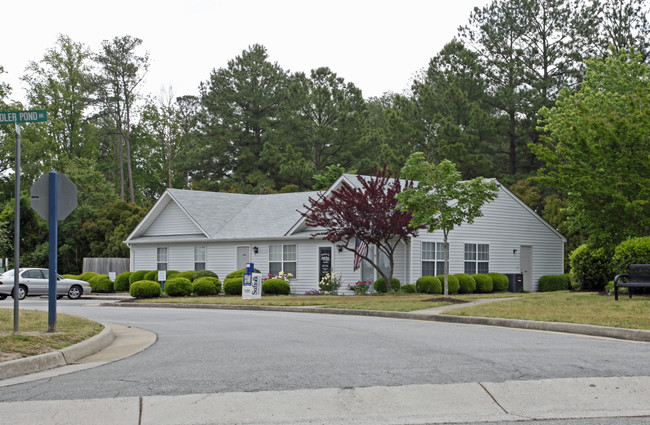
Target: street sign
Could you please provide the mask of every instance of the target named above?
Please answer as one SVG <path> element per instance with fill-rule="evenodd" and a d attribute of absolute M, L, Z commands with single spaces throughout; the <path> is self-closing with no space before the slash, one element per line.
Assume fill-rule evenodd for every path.
<path fill-rule="evenodd" d="M 58 174 L 57 182 L 58 186 L 57 220 L 64 220 L 77 206 L 77 187 L 68 177 L 63 174 Z M 44 174 L 32 185 L 30 193 L 31 195 L 31 207 L 44 219 L 49 220 L 49 174 Z"/>
<path fill-rule="evenodd" d="M 47 114 L 46 110 L 32 110 L 30 111 L 16 111 L 0 112 L 0 124 L 13 123 L 43 122 L 47 121 Z"/>

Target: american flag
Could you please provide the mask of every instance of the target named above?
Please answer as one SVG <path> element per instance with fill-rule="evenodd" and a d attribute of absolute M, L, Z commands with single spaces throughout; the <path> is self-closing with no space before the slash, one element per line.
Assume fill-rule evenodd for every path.
<path fill-rule="evenodd" d="M 355 246 L 354 265 L 353 270 L 355 271 L 359 269 L 363 260 L 362 255 L 366 255 L 367 251 L 367 244 L 359 238 L 356 238 Z"/>

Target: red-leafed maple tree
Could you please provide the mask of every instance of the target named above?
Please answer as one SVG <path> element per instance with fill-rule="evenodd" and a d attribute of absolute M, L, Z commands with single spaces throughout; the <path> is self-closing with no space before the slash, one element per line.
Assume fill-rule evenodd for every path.
<path fill-rule="evenodd" d="M 369 246 L 374 246 L 386 255 L 390 266 L 388 274 L 378 266 L 376 259 L 368 255 L 369 251 L 360 256 L 375 268 L 385 281 L 388 293 L 392 290 L 391 284 L 394 268 L 394 254 L 398 244 L 411 236 L 416 237 L 418 228 L 409 227 L 412 216 L 410 212 L 398 211 L 396 207 L 398 202 L 395 196 L 407 187 L 412 187 L 412 182 L 403 183 L 397 178 L 392 176 L 385 168 L 374 177 L 357 176 L 358 185 L 353 186 L 344 181 L 340 187 L 330 192 L 323 193 L 317 199 L 309 198 L 310 205 L 303 205 L 308 210 L 300 213 L 306 218 L 306 224 L 317 229 L 322 229 L 311 235 L 313 238 L 322 236 L 327 240 L 349 251 L 355 252 L 355 243 L 357 237 Z"/>

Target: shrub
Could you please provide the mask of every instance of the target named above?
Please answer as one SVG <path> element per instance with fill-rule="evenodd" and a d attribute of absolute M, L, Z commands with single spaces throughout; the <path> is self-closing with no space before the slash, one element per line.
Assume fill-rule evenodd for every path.
<path fill-rule="evenodd" d="M 197 271 L 191 270 L 188 271 L 180 272 L 174 275 L 174 278 L 184 278 L 190 280 L 190 282 L 193 281 L 193 277 L 196 272 Z"/>
<path fill-rule="evenodd" d="M 493 282 L 493 292 L 504 292 L 508 290 L 509 281 L 507 276 L 503 274 L 499 273 L 487 273 L 492 278 Z"/>
<path fill-rule="evenodd" d="M 242 270 L 237 270 L 230 273 L 226 276 L 226 279 L 230 278 L 234 278 L 238 277 L 241 280 L 246 270 L 244 269 L 240 269 Z M 261 272 L 257 269 L 253 269 L 256 273 L 260 273 Z"/>
<path fill-rule="evenodd" d="M 570 274 L 563 274 L 561 275 L 547 275 L 539 277 L 538 286 L 538 291 L 541 292 L 557 291 L 570 289 Z"/>
<path fill-rule="evenodd" d="M 650 236 L 648 237 L 640 237 L 627 240 L 622 242 L 616 247 L 612 260 L 612 264 L 613 274 L 620 274 L 628 272 L 628 266 L 631 264 L 650 264 Z"/>
<path fill-rule="evenodd" d="M 142 279 L 143 280 L 159 281 L 158 278 L 158 270 L 152 270 L 154 271 L 149 271 L 146 273 L 144 275 Z"/>
<path fill-rule="evenodd" d="M 150 271 L 144 270 L 140 270 L 142 271 L 137 271 L 132 273 L 129 277 L 129 282 L 131 286 L 134 282 L 144 280 L 144 276 Z"/>
<path fill-rule="evenodd" d="M 371 282 L 367 281 L 357 281 L 356 283 L 347 285 L 348 290 L 352 291 L 355 295 L 366 295 L 370 289 L 372 284 Z"/>
<path fill-rule="evenodd" d="M 387 289 L 384 278 L 382 277 L 381 277 L 375 281 L 374 284 L 374 288 L 376 292 L 382 293 L 386 293 Z M 396 292 L 400 290 L 401 285 L 400 281 L 396 278 L 392 278 L 391 283 L 392 290 Z"/>
<path fill-rule="evenodd" d="M 218 294 L 221 290 L 221 282 L 217 278 L 211 277 L 201 277 L 193 281 L 193 293 L 198 296 L 214 295 Z"/>
<path fill-rule="evenodd" d="M 416 288 L 417 292 L 427 294 L 442 294 L 442 283 L 438 277 L 432 276 L 421 276 L 416 282 Z"/>
<path fill-rule="evenodd" d="M 136 298 L 153 298 L 161 296 L 161 287 L 158 282 L 145 280 L 141 280 L 131 284 L 129 292 L 130 292 L 130 295 Z"/>
<path fill-rule="evenodd" d="M 461 293 L 471 293 L 476 292 L 477 284 L 474 278 L 468 274 L 462 273 L 458 273 L 453 275 L 458 278 L 459 283 L 459 287 L 458 292 Z"/>
<path fill-rule="evenodd" d="M 109 278 L 107 275 L 98 275 L 91 278 L 89 283 L 92 289 L 92 292 L 99 293 L 112 293 L 114 290 L 113 282 Z"/>
<path fill-rule="evenodd" d="M 175 276 L 181 272 L 174 270 L 168 270 L 166 274 L 167 279 L 169 279 L 173 277 L 177 277 Z"/>
<path fill-rule="evenodd" d="M 192 282 L 186 278 L 182 278 L 176 277 L 166 281 L 164 285 L 164 290 L 167 295 L 173 297 L 183 297 L 191 295 L 192 291 Z"/>
<path fill-rule="evenodd" d="M 459 279 L 454 275 L 448 275 L 448 292 L 451 294 L 458 293 L 460 286 Z M 437 276 L 441 283 L 444 291 L 444 275 L 439 275 L 441 276 Z"/>
<path fill-rule="evenodd" d="M 290 292 L 290 287 L 289 283 L 281 279 L 272 278 L 265 280 L 262 284 L 262 290 L 263 294 L 270 295 L 288 295 Z"/>
<path fill-rule="evenodd" d="M 194 281 L 200 278 L 205 277 L 210 277 L 217 278 L 218 280 L 218 276 L 215 272 L 208 270 L 195 271 L 192 277 L 192 281 Z"/>
<path fill-rule="evenodd" d="M 415 293 L 417 292 L 416 287 L 416 285 L 412 284 L 407 284 L 402 286 L 401 287 L 401 292 L 404 293 L 410 294 L 411 293 Z"/>
<path fill-rule="evenodd" d="M 122 273 L 118 274 L 114 282 L 114 290 L 117 292 L 128 292 L 130 287 L 129 278 L 132 273 L 127 271 Z"/>
<path fill-rule="evenodd" d="M 493 280 L 489 275 L 485 274 L 475 274 L 470 277 L 473 277 L 476 283 L 476 288 L 477 292 L 482 293 L 491 293 L 493 290 Z"/>
<path fill-rule="evenodd" d="M 227 295 L 242 295 L 242 278 L 236 279 L 238 278 L 225 278 L 223 285 L 224 293 Z"/>
<path fill-rule="evenodd" d="M 570 264 L 571 268 L 570 273 L 572 288 L 586 290 L 602 290 L 608 281 L 612 280 L 613 276 L 610 263 L 610 257 L 603 248 L 590 248 L 586 245 L 581 245 L 572 252 L 570 256 Z"/>
<path fill-rule="evenodd" d="M 79 275 L 65 274 L 60 275 L 64 278 L 69 279 L 71 279 L 80 280 Z"/>
<path fill-rule="evenodd" d="M 90 283 L 90 280 L 94 277 L 100 276 L 100 274 L 95 272 L 85 272 L 78 276 L 79 280 L 82 280 L 87 282 Z"/>
<path fill-rule="evenodd" d="M 320 291 L 329 293 L 334 294 L 338 294 L 339 287 L 341 286 L 341 278 L 336 275 L 336 273 L 330 274 L 328 273 L 322 277 L 318 285 Z"/>

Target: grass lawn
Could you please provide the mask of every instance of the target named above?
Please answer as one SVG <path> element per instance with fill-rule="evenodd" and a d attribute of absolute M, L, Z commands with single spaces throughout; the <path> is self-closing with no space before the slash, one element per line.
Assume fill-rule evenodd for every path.
<path fill-rule="evenodd" d="M 183 297 L 165 297 L 139 300 L 135 302 L 146 303 L 173 303 L 206 304 L 253 305 L 278 306 L 311 306 L 325 308 L 335 308 L 365 310 L 398 311 L 405 312 L 453 304 L 449 301 L 439 301 L 441 295 L 401 295 L 397 296 L 381 295 L 355 296 L 320 296 L 265 296 L 258 300 L 244 300 L 240 297 L 233 296 Z M 476 295 L 452 296 L 457 300 L 470 301 L 477 298 L 494 297 L 500 298 L 511 296 L 513 294 L 496 294 L 492 295 Z"/>
<path fill-rule="evenodd" d="M 650 297 L 636 295 L 631 300 L 624 296 L 619 297 L 619 301 L 614 301 L 614 297 L 592 293 L 562 291 L 555 292 L 520 294 L 505 293 L 485 295 L 452 295 L 453 299 L 467 301 L 482 298 L 496 298 L 513 297 L 517 299 L 469 307 L 459 306 L 443 314 L 475 316 L 586 324 L 614 327 L 650 330 Z M 336 308 L 393 311 L 407 312 L 451 304 L 450 302 L 439 301 L 440 295 L 373 295 L 371 296 L 266 296 L 259 300 L 244 300 L 235 296 L 189 297 L 179 298 L 165 297 L 135 301 L 143 303 L 170 303 L 293 306 L 311 306 L 325 308 Z"/>
<path fill-rule="evenodd" d="M 57 321 L 56 332 L 48 333 L 48 312 L 29 310 L 20 310 L 19 321 L 19 333 L 13 333 L 14 322 L 13 317 L 13 309 L 1 308 L 0 313 L 0 362 L 44 353 L 58 350 L 82 341 L 95 335 L 103 330 L 103 325 L 83 318 L 62 314 L 57 314 Z"/>
<path fill-rule="evenodd" d="M 518 319 L 538 321 L 560 322 L 597 325 L 611 327 L 650 330 L 650 297 L 637 295 L 630 299 L 625 296 L 619 296 L 619 301 L 615 301 L 613 296 L 600 295 L 596 293 L 590 293 L 562 291 L 558 292 L 536 293 L 527 294 L 514 300 L 487 304 L 470 307 L 462 307 L 443 313 L 455 315 Z"/>

